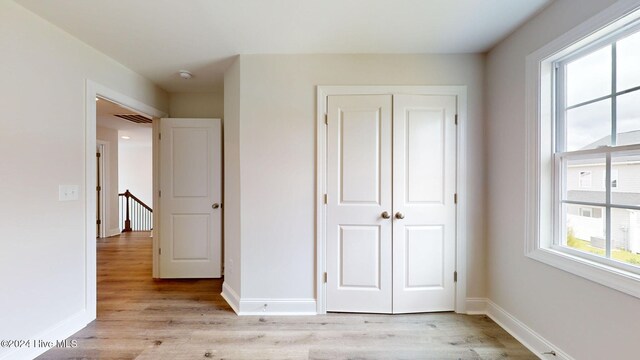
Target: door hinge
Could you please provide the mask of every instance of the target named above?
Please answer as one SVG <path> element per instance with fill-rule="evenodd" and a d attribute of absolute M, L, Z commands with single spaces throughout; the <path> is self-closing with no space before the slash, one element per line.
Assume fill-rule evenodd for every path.
<path fill-rule="evenodd" d="M 326 194 L 324 194 L 323 200 L 325 205 L 326 204 L 328 203 L 328 195 Z"/>
<path fill-rule="evenodd" d="M 458 114 L 456 114 L 455 117 L 455 125 L 458 125 Z"/>
<path fill-rule="evenodd" d="M 161 140 L 161 133 L 157 134 L 159 135 L 159 140 Z"/>
<path fill-rule="evenodd" d="M 101 225 L 101 220 L 97 220 L 96 224 L 97 222 L 97 225 Z"/>
<path fill-rule="evenodd" d="M 101 157 L 101 153 L 96 153 L 96 157 L 100 158 Z"/>
<path fill-rule="evenodd" d="M 159 255 L 163 254 L 162 253 L 161 248 L 159 248 Z"/>
<path fill-rule="evenodd" d="M 161 197 L 161 191 L 159 191 L 159 197 Z"/>
<path fill-rule="evenodd" d="M 454 204 L 457 204 L 458 202 L 458 196 L 456 192 L 454 195 Z"/>
<path fill-rule="evenodd" d="M 325 125 L 328 125 L 328 114 L 325 113 L 324 116 Z"/>
<path fill-rule="evenodd" d="M 323 278 L 323 282 L 326 283 L 327 283 L 328 276 L 326 271 L 325 273 L 324 271 Z"/>
<path fill-rule="evenodd" d="M 96 189 L 97 191 L 101 191 L 101 187 L 99 186 L 97 186 Z"/>
<path fill-rule="evenodd" d="M 458 280 L 458 275 L 457 271 L 454 271 L 454 282 L 457 282 Z"/>

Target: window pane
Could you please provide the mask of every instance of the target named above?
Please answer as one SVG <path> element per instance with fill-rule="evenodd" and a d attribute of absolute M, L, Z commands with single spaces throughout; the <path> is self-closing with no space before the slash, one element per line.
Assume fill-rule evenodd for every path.
<path fill-rule="evenodd" d="M 640 151 L 636 152 L 627 152 L 623 154 L 614 154 L 611 159 L 612 165 L 612 186 L 615 181 L 615 187 L 612 187 L 612 204 L 623 205 L 640 206 Z"/>
<path fill-rule="evenodd" d="M 625 90 L 640 85 L 640 67 L 637 65 L 640 64 L 640 32 L 639 32 L 617 42 L 616 48 L 617 56 L 617 91 Z"/>
<path fill-rule="evenodd" d="M 566 65 L 567 101 L 567 106 L 570 106 L 607 95 L 611 93 L 611 45 L 606 47 L 578 59 Z"/>
<path fill-rule="evenodd" d="M 617 97 L 617 145 L 621 145 L 640 144 L 640 91 L 636 91 Z M 640 69 L 640 63 L 638 63 L 638 69 Z"/>
<path fill-rule="evenodd" d="M 563 161 L 566 167 L 564 171 L 566 175 L 565 184 L 567 192 L 563 198 L 565 200 L 595 203 L 606 203 L 605 180 L 605 175 L 606 161 L 604 155 L 587 159 L 572 159 Z"/>
<path fill-rule="evenodd" d="M 605 145 L 610 145 L 611 139 L 611 101 L 607 99 L 601 101 L 569 110 L 566 115 L 567 151 L 572 151 L 584 149 L 593 149 Z"/>
<path fill-rule="evenodd" d="M 640 266 L 640 211 L 630 210 L 626 209 L 612 208 L 611 213 L 612 247 L 611 258 L 625 263 Z"/>
<path fill-rule="evenodd" d="M 589 207 L 581 205 L 565 204 L 564 208 L 566 212 L 565 217 L 566 221 L 565 225 L 566 237 L 566 241 L 563 245 L 574 249 L 599 255 L 604 257 L 606 254 L 606 212 L 604 207 Z"/>

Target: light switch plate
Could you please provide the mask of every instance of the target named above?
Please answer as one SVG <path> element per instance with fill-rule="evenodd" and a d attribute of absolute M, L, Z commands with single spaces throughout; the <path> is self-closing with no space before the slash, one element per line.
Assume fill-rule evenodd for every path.
<path fill-rule="evenodd" d="M 71 201 L 78 200 L 79 198 L 79 185 L 59 185 L 59 201 Z"/>

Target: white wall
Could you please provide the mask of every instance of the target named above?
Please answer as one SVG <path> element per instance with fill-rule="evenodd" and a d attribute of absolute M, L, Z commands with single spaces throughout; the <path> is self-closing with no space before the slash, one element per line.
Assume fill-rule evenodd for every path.
<path fill-rule="evenodd" d="M 224 221 L 224 278 L 225 284 L 235 291 L 237 295 L 241 295 L 241 222 L 240 161 L 240 58 L 237 58 L 227 71 L 224 78 L 224 118 L 223 122 L 224 132 L 223 140 L 224 146 L 224 197 L 223 201 Z"/>
<path fill-rule="evenodd" d="M 106 234 L 102 237 L 116 235 L 120 231 L 119 218 L 119 207 L 118 194 L 119 172 L 118 155 L 119 151 L 118 144 L 118 130 L 101 127 L 96 127 L 96 139 L 108 142 L 108 156 L 106 156 L 108 163 L 105 162 L 104 166 L 109 168 L 105 171 L 108 176 L 105 180 L 103 188 L 106 192 L 105 197 L 106 212 L 108 213 L 108 221 L 105 226 Z"/>
<path fill-rule="evenodd" d="M 315 250 L 316 106 L 316 85 L 468 85 L 468 174 L 473 177 L 468 193 L 469 210 L 467 235 L 469 243 L 468 297 L 484 297 L 484 265 L 483 192 L 484 187 L 483 144 L 483 83 L 484 55 L 460 55 L 240 55 L 240 98 L 239 127 L 229 129 L 229 111 L 225 117 L 225 136 L 239 132 L 241 185 L 239 189 L 227 189 L 227 195 L 241 196 L 241 216 L 242 298 L 303 299 L 315 298 Z M 229 105 L 237 95 L 225 93 L 225 104 Z M 227 247 L 239 238 L 226 237 Z"/>
<path fill-rule="evenodd" d="M 152 183 L 153 179 L 152 166 L 152 158 L 151 133 L 149 131 L 149 145 L 127 145 L 121 142 L 119 149 L 119 160 L 118 164 L 119 172 L 119 192 L 124 193 L 127 189 L 147 205 L 153 208 L 153 192 Z"/>
<path fill-rule="evenodd" d="M 170 117 L 177 118 L 223 118 L 224 112 L 224 94 L 220 93 L 171 93 L 169 100 L 169 111 Z"/>
<path fill-rule="evenodd" d="M 611 4 L 613 0 L 558 0 L 491 51 L 487 59 L 487 117 L 488 205 L 486 213 L 488 228 L 488 296 L 495 303 L 576 359 L 638 359 L 638 345 L 632 338 L 640 329 L 640 300 L 630 296 L 525 257 L 524 253 L 525 183 L 525 57 L 531 53 Z"/>
<path fill-rule="evenodd" d="M 2 293 L 0 300 L 0 339 L 28 339 L 36 337 L 73 316 L 82 314 L 85 308 L 85 119 L 85 96 L 86 80 L 91 79 L 121 93 L 163 110 L 168 108 L 167 94 L 142 77 L 86 45 L 11 1 L 0 0 L 0 68 L 4 69 L 0 85 L 0 164 L 0 275 Z M 76 184 L 80 186 L 80 200 L 58 202 L 58 188 L 59 184 Z M 11 350 L 1 347 L 0 357 Z"/>

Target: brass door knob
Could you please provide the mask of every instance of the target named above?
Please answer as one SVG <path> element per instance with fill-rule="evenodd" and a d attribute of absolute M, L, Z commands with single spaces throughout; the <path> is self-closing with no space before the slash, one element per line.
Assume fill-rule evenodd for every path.
<path fill-rule="evenodd" d="M 217 209 L 221 206 L 219 205 L 221 204 L 215 203 L 212 205 L 212 209 Z"/>
<path fill-rule="evenodd" d="M 381 215 L 382 218 L 384 219 L 388 219 L 392 216 L 386 211 L 384 211 Z"/>
<path fill-rule="evenodd" d="M 404 219 L 404 215 L 400 212 L 398 212 L 395 214 L 395 218 L 398 219 Z"/>

